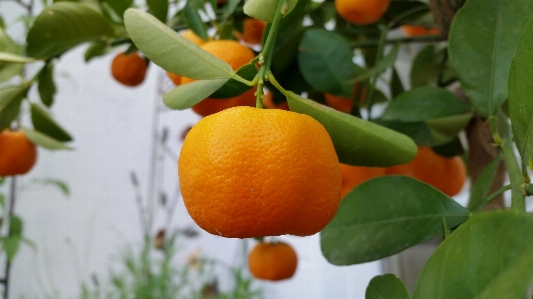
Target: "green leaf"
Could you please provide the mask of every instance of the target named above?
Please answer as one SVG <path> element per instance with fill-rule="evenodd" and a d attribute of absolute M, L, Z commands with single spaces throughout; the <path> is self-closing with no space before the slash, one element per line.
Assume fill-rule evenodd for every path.
<path fill-rule="evenodd" d="M 209 96 L 212 98 L 228 98 L 237 96 L 251 89 L 253 87 L 242 83 L 234 79 L 230 79 L 230 80 L 226 82 L 223 86 L 214 93 Z M 254 79 L 258 72 L 256 65 L 254 63 L 250 63 L 242 66 L 237 72 L 237 75 L 245 79 L 250 81 Z"/>
<path fill-rule="evenodd" d="M 383 176 L 365 182 L 357 186 L 341 201 L 338 211 L 332 220 L 322 231 L 320 236 L 322 253 L 329 262 L 336 265 L 347 265 L 363 263 L 380 259 L 400 252 L 412 246 L 432 239 L 439 235 L 443 232 L 443 219 L 448 227 L 452 228 L 467 220 L 469 212 L 455 201 L 430 185 L 406 176 Z"/>
<path fill-rule="evenodd" d="M 40 132 L 23 127 L 22 129 L 25 134 L 31 142 L 37 145 L 50 150 L 71 150 L 72 148 L 66 145 L 60 141 L 53 138 Z"/>
<path fill-rule="evenodd" d="M 326 129 L 330 135 L 341 163 L 353 165 L 370 166 L 377 166 L 384 167 L 406 163 L 415 157 L 417 150 L 415 143 L 408 137 L 394 131 L 371 122 L 366 121 L 328 107 L 302 97 L 288 91 L 287 99 L 289 104 L 290 110 L 309 115 L 321 123 Z"/>
<path fill-rule="evenodd" d="M 433 139 L 431 131 L 427 124 L 423 122 L 413 122 L 391 121 L 385 121 L 378 119 L 374 121 L 375 123 L 385 127 L 408 136 L 419 146 L 433 146 Z"/>
<path fill-rule="evenodd" d="M 392 76 L 390 86 L 390 90 L 392 97 L 396 97 L 401 94 L 405 92 L 405 89 L 402 82 L 396 69 L 396 67 L 392 67 Z"/>
<path fill-rule="evenodd" d="M 424 266 L 416 285 L 413 298 L 418 299 L 473 299 L 522 298 L 533 277 L 533 239 L 529 237 L 533 228 L 533 217 L 525 213 L 510 210 L 506 211 L 499 210 L 478 214 L 462 225 L 440 244 Z"/>
<path fill-rule="evenodd" d="M 370 281 L 365 294 L 365 299 L 411 299 L 410 295 L 408 291 L 403 283 L 400 278 L 395 275 L 391 274 L 383 274 L 385 275 L 376 276 Z"/>
<path fill-rule="evenodd" d="M 4 82 L 8 80 L 17 75 L 21 75 L 25 64 L 17 63 L 11 63 L 13 62 L 17 62 L 12 60 L 20 60 L 23 50 L 21 46 L 17 45 L 3 29 L 0 29 L 0 52 L 2 52 L 4 60 L 11 61 L 11 62 L 0 62 L 0 82 Z M 9 54 L 18 56 L 17 57 L 9 56 Z M 7 57 L 5 56 L 7 53 Z"/>
<path fill-rule="evenodd" d="M 128 9 L 125 14 L 125 20 L 126 28 L 136 46 L 153 62 L 169 72 L 194 79 L 208 80 L 213 79 L 227 79 L 232 78 L 235 74 L 230 65 L 203 50 L 150 15 L 137 9 Z M 154 40 L 159 41 L 154 44 Z"/>
<path fill-rule="evenodd" d="M 467 113 L 463 114 L 449 116 L 431 119 L 426 119 L 425 122 L 430 130 L 432 138 L 432 144 L 435 146 L 442 145 L 451 141 L 467 126 L 471 119 L 473 115 L 472 113 Z"/>
<path fill-rule="evenodd" d="M 381 73 L 390 67 L 393 66 L 396 61 L 400 49 L 399 45 L 395 45 L 390 51 L 387 55 L 380 60 L 369 70 L 368 70 L 363 74 L 356 77 L 353 83 L 361 82 Z"/>
<path fill-rule="evenodd" d="M 122 19 L 123 19 L 124 12 L 130 7 L 132 6 L 133 2 L 133 0 L 105 0 L 105 1 L 113 10 L 116 14 L 118 16 Z"/>
<path fill-rule="evenodd" d="M 64 130 L 51 116 L 49 112 L 40 107 L 38 104 L 32 103 L 31 106 L 31 117 L 34 128 L 38 131 L 59 141 L 65 142 L 72 141 L 72 138 L 69 133 Z"/>
<path fill-rule="evenodd" d="M 37 183 L 43 185 L 48 185 L 56 187 L 64 194 L 62 195 L 69 196 L 70 194 L 70 190 L 67 183 L 59 179 L 47 178 L 41 179 L 35 178 L 30 182 L 33 183 Z"/>
<path fill-rule="evenodd" d="M 53 72 L 54 68 L 53 64 L 49 63 L 44 66 L 41 72 L 38 77 L 38 90 L 42 103 L 49 107 L 53 104 L 54 98 L 56 91 L 56 86 L 54 82 Z"/>
<path fill-rule="evenodd" d="M 103 36 L 110 36 L 114 35 L 114 30 L 105 18 L 95 10 L 88 6 L 80 3 L 70 2 L 56 2 L 43 10 L 36 19 L 27 36 L 27 55 L 31 57 L 47 59 L 58 55 L 78 45 L 93 39 Z"/>
<path fill-rule="evenodd" d="M 485 167 L 480 174 L 475 182 L 473 183 L 470 194 L 467 207 L 471 212 L 477 212 L 481 210 L 486 203 L 488 193 L 491 188 L 499 166 L 502 160 L 502 156 L 498 156 Z"/>
<path fill-rule="evenodd" d="M 4 194 L 0 193 L 0 207 L 5 208 L 6 200 Z M 0 227 L 1 225 L 1 220 L 0 222 Z"/>
<path fill-rule="evenodd" d="M 22 235 L 23 227 L 23 223 L 21 218 L 17 216 L 13 215 L 9 217 L 9 235 L 12 236 L 20 236 Z"/>
<path fill-rule="evenodd" d="M 264 21 L 270 23 L 273 21 L 276 11 L 278 4 L 278 0 L 250 0 L 245 3 L 243 9 L 245 14 L 256 19 Z M 294 8 L 298 2 L 298 0 L 287 0 L 288 8 L 287 12 L 285 16 L 287 16 Z"/>
<path fill-rule="evenodd" d="M 0 89 L 0 131 L 9 126 L 12 121 L 16 119 L 19 114 L 20 106 L 28 91 L 28 87 L 24 86 L 9 86 Z"/>
<path fill-rule="evenodd" d="M 164 23 L 167 21 L 169 6 L 169 1 L 165 0 L 147 0 L 146 2 L 148 6 L 148 12 L 154 16 L 159 20 Z"/>
<path fill-rule="evenodd" d="M 531 17 L 524 29 L 517 52 L 512 61 L 509 77 L 509 95 L 508 102 L 509 112 L 512 122 L 511 122 L 514 141 L 522 159 L 529 168 L 533 169 L 531 161 L 533 161 L 533 141 L 531 135 L 533 124 L 533 104 L 531 100 L 531 91 L 533 87 L 533 71 L 531 68 L 533 61 L 533 54 L 531 50 L 533 46 L 533 17 Z"/>
<path fill-rule="evenodd" d="M 191 107 L 208 97 L 214 92 L 224 85 L 227 81 L 227 79 L 220 79 L 216 80 L 207 80 L 195 81 L 187 84 L 181 85 L 163 95 L 163 101 L 168 108 L 172 109 L 183 110 Z"/>
<path fill-rule="evenodd" d="M 91 60 L 96 57 L 102 56 L 108 53 L 109 53 L 112 48 L 108 46 L 106 41 L 100 40 L 102 41 L 97 41 L 90 43 L 86 50 L 84 54 L 84 60 L 85 62 L 89 62 Z"/>
<path fill-rule="evenodd" d="M 414 88 L 401 94 L 389 103 L 382 117 L 383 120 L 397 120 L 409 122 L 413 122 L 424 121 L 428 119 L 446 117 L 471 112 L 470 105 L 460 100 L 452 93 L 444 89 L 435 87 L 426 86 Z"/>
<path fill-rule="evenodd" d="M 20 243 L 21 243 L 22 237 L 20 236 L 9 236 L 3 240 L 3 247 L 9 261 L 12 261 L 18 252 Z"/>
<path fill-rule="evenodd" d="M 443 68 L 442 63 L 444 55 L 444 51 L 442 50 L 438 51 L 435 45 L 426 45 L 417 55 L 414 59 L 412 65 L 410 73 L 411 86 L 416 87 L 429 85 L 436 86 L 438 82 L 438 75 L 442 72 Z"/>
<path fill-rule="evenodd" d="M 465 93 L 480 114 L 486 117 L 494 115 L 507 97 L 508 91 L 507 84 L 511 61 L 518 47 L 521 32 L 533 10 L 533 1 L 525 0 L 502 1 L 498 0 L 468 0 L 455 16 L 451 28 L 449 40 L 449 52 L 450 64 L 455 71 Z"/>
<path fill-rule="evenodd" d="M 304 33 L 299 46 L 298 62 L 305 79 L 311 86 L 320 91 L 351 98 L 353 94 L 353 85 L 350 81 L 355 78 L 355 69 L 352 62 L 353 52 L 346 40 L 339 34 L 323 29 L 309 29 Z"/>
<path fill-rule="evenodd" d="M 0 62 L 20 63 L 26 63 L 35 62 L 36 60 L 18 55 L 10 53 L 4 52 L 0 52 Z"/>
<path fill-rule="evenodd" d="M 191 1 L 187 1 L 187 3 L 184 8 L 184 15 L 187 26 L 189 28 L 198 36 L 205 40 L 209 39 L 207 32 L 207 27 L 201 18 L 199 14 L 198 9 Z"/>

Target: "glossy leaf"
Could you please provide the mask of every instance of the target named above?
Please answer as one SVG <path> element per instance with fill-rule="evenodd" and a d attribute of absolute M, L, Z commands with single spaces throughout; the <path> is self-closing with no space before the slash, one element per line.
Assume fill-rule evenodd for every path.
<path fill-rule="evenodd" d="M 136 46 L 147 57 L 153 62 L 169 72 L 194 79 L 228 79 L 234 76 L 234 72 L 229 64 L 202 50 L 202 49 L 159 21 L 154 17 L 146 13 L 136 9 L 128 9 L 125 14 L 125 20 L 126 28 Z M 156 43 L 152 42 L 155 40 L 159 41 Z"/>
<path fill-rule="evenodd" d="M 413 159 L 417 152 L 417 148 L 415 144 L 409 137 L 374 123 L 363 120 L 320 104 L 316 102 L 303 98 L 289 91 L 287 98 L 289 104 L 290 110 L 309 115 L 321 123 L 326 129 L 330 135 L 341 163 L 353 165 L 372 166 L 378 166 L 383 167 L 406 163 Z"/>
<path fill-rule="evenodd" d="M 168 15 L 169 5 L 169 1 L 165 0 L 147 0 L 146 2 L 148 6 L 148 12 L 154 16 L 162 22 L 166 22 Z"/>
<path fill-rule="evenodd" d="M 361 82 L 381 73 L 390 67 L 393 66 L 396 61 L 400 49 L 399 45 L 395 45 L 390 51 L 387 55 L 377 62 L 372 68 L 368 70 L 364 73 L 360 75 L 358 75 L 352 83 Z"/>
<path fill-rule="evenodd" d="M 426 263 L 418 279 L 413 298 L 418 299 L 430 298 L 435 299 L 485 299 L 522 298 L 533 277 L 533 239 L 529 237 L 533 228 L 533 217 L 525 213 L 501 210 L 482 213 L 473 217 L 457 229 L 441 243 Z"/>
<path fill-rule="evenodd" d="M 470 211 L 475 212 L 480 211 L 487 202 L 488 191 L 489 192 L 491 188 L 497 172 L 499 166 L 502 160 L 502 156 L 498 156 L 485 167 L 479 175 L 475 182 L 473 183 L 470 194 L 467 207 Z"/>
<path fill-rule="evenodd" d="M 207 41 L 209 38 L 207 34 L 207 27 L 202 20 L 198 12 L 197 8 L 191 1 L 187 1 L 187 3 L 184 9 L 184 15 L 187 26 L 189 28 L 198 36 Z"/>
<path fill-rule="evenodd" d="M 10 63 L 12 62 L 17 62 L 12 60 L 20 60 L 22 56 L 22 47 L 16 44 L 3 29 L 0 29 L 0 52 L 2 52 L 0 55 L 0 61 L 10 61 L 8 62 L 0 62 L 0 82 L 4 82 L 8 80 L 17 75 L 21 74 L 24 67 L 24 65 L 19 63 Z"/>
<path fill-rule="evenodd" d="M 172 109 L 183 110 L 191 107 L 208 97 L 214 92 L 224 85 L 227 81 L 227 79 L 219 79 L 217 80 L 207 80 L 197 81 L 179 86 L 163 95 L 163 101 L 166 106 Z"/>
<path fill-rule="evenodd" d="M 93 39 L 103 36 L 110 36 L 114 35 L 114 30 L 106 19 L 100 14 L 92 8 L 84 4 L 72 2 L 56 2 L 43 10 L 36 19 L 27 36 L 27 55 L 31 57 L 46 59 L 56 56 L 78 45 Z"/>
<path fill-rule="evenodd" d="M 117 16 L 119 16 L 122 20 L 125 11 L 130 7 L 132 6 L 133 2 L 132 0 L 105 0 L 106 3 L 113 9 Z"/>
<path fill-rule="evenodd" d="M 410 295 L 408 291 L 403 283 L 400 278 L 395 275 L 391 274 L 383 274 L 385 275 L 376 276 L 370 281 L 365 293 L 365 299 L 410 299 Z"/>
<path fill-rule="evenodd" d="M 383 120 L 396 120 L 410 122 L 424 121 L 428 119 L 445 117 L 471 112 L 470 105 L 458 99 L 454 94 L 444 89 L 435 87 L 426 86 L 412 89 L 401 94 L 389 103 L 382 117 Z"/>
<path fill-rule="evenodd" d="M 49 112 L 46 111 L 37 104 L 33 103 L 31 105 L 31 115 L 32 123 L 35 129 L 36 130 L 59 141 L 65 142 L 72 141 L 72 138 L 69 133 L 64 130 L 50 115 Z"/>
<path fill-rule="evenodd" d="M 28 138 L 31 142 L 37 145 L 50 150 L 71 150 L 72 148 L 66 145 L 62 142 L 40 132 L 23 127 L 22 129 L 24 133 Z"/>
<path fill-rule="evenodd" d="M 245 3 L 243 9 L 245 14 L 256 19 L 271 23 L 274 18 L 278 4 L 278 0 L 250 0 Z M 288 6 L 287 14 L 286 15 L 292 11 L 298 2 L 298 0 L 287 0 Z"/>
<path fill-rule="evenodd" d="M 350 81 L 354 79 L 355 75 L 355 69 L 352 62 L 353 52 L 346 40 L 339 34 L 323 29 L 310 29 L 304 32 L 299 48 L 298 62 L 305 79 L 311 86 L 320 91 L 350 98 L 353 92 L 353 85 Z"/>
<path fill-rule="evenodd" d="M 228 98 L 237 96 L 251 89 L 252 87 L 240 82 L 233 79 L 228 80 L 221 88 L 214 93 L 209 96 L 212 98 Z M 252 81 L 258 72 L 257 68 L 255 64 L 246 64 L 237 71 L 237 75 L 247 80 Z"/>
<path fill-rule="evenodd" d="M 484 116 L 494 115 L 508 96 L 507 82 L 512 58 L 518 47 L 521 32 L 527 20 L 533 11 L 533 1 L 525 0 L 502 1 L 498 0 L 469 0 L 457 13 L 452 24 L 449 39 L 449 53 L 450 63 L 457 75 L 464 91 L 478 112 Z"/>
<path fill-rule="evenodd" d="M 442 65 L 442 61 L 444 60 L 444 56 L 445 50 L 440 50 L 434 45 L 427 45 L 417 54 L 413 61 L 410 73 L 411 86 L 414 87 L 429 85 L 436 86 L 438 82 L 438 78 L 440 73 L 447 67 Z"/>
<path fill-rule="evenodd" d="M 461 114 L 425 120 L 425 122 L 430 130 L 432 138 L 432 144 L 435 146 L 444 144 L 449 142 L 455 138 L 469 123 L 473 115 L 472 113 L 464 113 L 466 114 Z"/>
<path fill-rule="evenodd" d="M 422 122 L 413 122 L 391 121 L 386 121 L 379 119 L 373 121 L 378 124 L 398 132 L 408 136 L 419 146 L 433 146 L 433 140 L 432 133 L 430 129 L 426 123 Z"/>
<path fill-rule="evenodd" d="M 56 91 L 56 86 L 54 80 L 53 73 L 54 67 L 52 64 L 48 64 L 43 67 L 41 72 L 38 77 L 38 90 L 42 103 L 49 107 L 53 104 L 54 98 Z"/>
<path fill-rule="evenodd" d="M 90 44 L 87 48 L 84 54 L 84 60 L 85 62 L 89 62 L 91 60 L 96 57 L 102 56 L 108 53 L 112 48 L 107 45 L 106 41 L 100 40 L 102 41 L 97 41 Z"/>
<path fill-rule="evenodd" d="M 533 141 L 532 137 L 533 117 L 533 103 L 531 100 L 531 93 L 533 86 L 533 71 L 531 67 L 533 64 L 533 54 L 531 50 L 533 46 L 533 17 L 531 17 L 528 22 L 523 32 L 517 52 L 513 59 L 509 76 L 509 95 L 508 104 L 510 116 L 512 120 L 512 130 L 515 143 L 522 159 L 532 170 L 533 152 Z"/>
<path fill-rule="evenodd" d="M 0 89 L 0 131 L 9 126 L 12 121 L 16 119 L 19 114 L 19 112 L 22 101 L 26 95 L 28 87 L 22 86 L 9 86 Z"/>
<path fill-rule="evenodd" d="M 443 220 L 448 228 L 452 228 L 467 220 L 469 211 L 438 190 L 427 184 L 406 176 L 384 176 L 364 182 L 356 187 L 343 199 L 337 212 L 333 219 L 322 231 L 320 236 L 322 253 L 330 263 L 337 265 L 346 265 L 357 264 L 377 260 L 400 252 L 412 246 L 432 239 L 439 235 L 443 232 Z M 434 298 L 430 296 L 425 298 Z"/>

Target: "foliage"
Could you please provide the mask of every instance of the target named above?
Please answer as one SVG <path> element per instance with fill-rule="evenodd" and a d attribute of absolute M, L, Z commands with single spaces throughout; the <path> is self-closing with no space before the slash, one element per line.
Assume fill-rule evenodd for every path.
<path fill-rule="evenodd" d="M 531 98 L 533 55 L 533 3 L 529 0 L 444 0 L 418 1 L 392 1 L 379 22 L 363 26 L 352 24 L 339 16 L 332 1 L 317 2 L 309 1 L 232 0 L 219 4 L 213 0 L 192 0 L 173 2 L 150 0 L 138 7 L 131 1 L 102 0 L 93 2 L 55 2 L 47 6 L 31 23 L 24 46 L 18 45 L 0 28 L 0 81 L 6 82 L 0 89 L 0 130 L 12 126 L 22 127 L 33 142 L 49 149 L 67 148 L 71 135 L 45 111 L 55 103 L 54 67 L 64 53 L 76 46 L 89 43 L 84 57 L 88 61 L 117 47 L 127 47 L 129 51 L 140 50 L 149 60 L 167 71 L 199 80 L 193 83 L 177 87 L 164 95 L 163 102 L 171 109 L 186 109 L 212 94 L 232 94 L 236 82 L 249 86 L 258 86 L 257 107 L 262 108 L 263 86 L 273 93 L 275 102 L 287 100 L 292 111 L 310 115 L 321 123 L 331 136 L 340 161 L 352 165 L 386 167 L 406 163 L 416 155 L 416 145 L 429 146 L 447 156 L 466 150 L 458 137 L 468 128 L 468 124 L 480 119 L 487 124 L 488 145 L 497 152 L 494 162 L 474 166 L 484 169 L 480 176 L 472 177 L 473 187 L 467 210 L 431 186 L 409 178 L 393 177 L 376 178 L 358 186 L 344 198 L 334 220 L 321 232 L 321 246 L 325 258 L 336 264 L 363 263 L 391 255 L 443 233 L 446 237 L 427 263 L 417 283 L 414 298 L 517 298 L 523 295 L 533 276 L 533 261 L 529 256 L 531 244 L 528 234 L 533 217 L 526 213 L 525 197 L 532 194 L 528 169 L 533 169 L 531 133 L 533 109 Z M 256 76 L 248 77 L 176 33 L 187 27 L 204 39 L 236 39 L 235 32 L 249 15 L 268 22 L 258 56 L 250 62 L 261 66 Z M 371 281 L 366 298 L 409 298 L 399 279 L 385 275 Z M 353 87 L 356 82 L 369 89 L 364 105 L 355 100 L 350 115 L 324 106 L 324 92 L 353 99 Z M 406 89 L 395 66 L 405 43 L 425 42 L 426 46 L 415 57 Z M 388 33 L 404 24 L 441 28 L 440 35 L 400 38 L 394 38 Z M 511 211 L 484 212 L 485 205 L 507 190 L 511 191 Z M 504 161 L 511 184 L 491 190 L 500 161 Z M 24 63 L 39 63 L 43 66 L 34 76 L 19 82 L 13 78 L 21 74 Z M 23 102 L 29 104 L 33 130 L 18 121 Z M 32 85 L 38 85 L 41 104 L 27 96 Z"/>

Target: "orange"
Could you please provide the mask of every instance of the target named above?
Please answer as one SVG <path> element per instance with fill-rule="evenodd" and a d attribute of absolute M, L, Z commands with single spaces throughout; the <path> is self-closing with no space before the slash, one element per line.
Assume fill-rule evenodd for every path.
<path fill-rule="evenodd" d="M 37 158 L 37 148 L 26 136 L 22 131 L 15 131 L 3 130 L 0 134 L 0 177 L 20 175 L 25 174 L 31 170 L 35 163 Z"/>
<path fill-rule="evenodd" d="M 323 95 L 328 106 L 342 112 L 349 113 L 352 111 L 354 101 L 351 99 L 333 95 L 334 94 L 326 93 Z M 362 104 L 365 102 L 367 95 L 367 89 L 363 89 L 360 96 L 359 103 Z M 358 96 L 360 83 L 356 83 L 354 86 L 354 90 L 353 93 L 354 97 Z"/>
<path fill-rule="evenodd" d="M 277 281 L 287 279 L 292 277 L 296 271 L 298 262 L 297 255 L 295 251 L 289 244 L 281 242 L 271 243 L 263 242 L 259 242 L 250 252 L 248 256 L 248 263 L 249 269 L 253 276 L 259 279 Z"/>
<path fill-rule="evenodd" d="M 345 164 L 341 164 L 342 182 L 342 189 L 341 198 L 343 198 L 354 188 L 358 185 L 370 179 L 375 178 L 381 176 L 385 174 L 385 168 L 371 167 L 357 166 L 353 166 Z"/>
<path fill-rule="evenodd" d="M 267 92 L 264 94 L 263 103 L 264 107 L 268 109 L 281 109 L 289 111 L 289 106 L 287 101 L 282 102 L 278 104 L 274 103 L 273 99 L 273 95 L 271 92 Z"/>
<path fill-rule="evenodd" d="M 371 24 L 376 22 L 381 19 L 384 14 L 388 8 L 390 0 L 335 0 L 335 6 L 337 11 L 339 15 L 349 22 L 358 25 L 362 25 Z"/>
<path fill-rule="evenodd" d="M 200 47 L 209 53 L 226 62 L 231 66 L 233 70 L 237 70 L 245 64 L 249 63 L 255 56 L 252 50 L 245 46 L 233 40 L 217 40 L 207 42 Z M 192 107 L 193 111 L 202 116 L 206 116 L 234 106 L 255 106 L 256 97 L 254 95 L 256 88 L 253 88 L 238 96 L 226 99 L 221 99 L 207 98 Z M 185 84 L 196 81 L 189 78 L 183 77 L 181 83 Z"/>
<path fill-rule="evenodd" d="M 188 40 L 199 46 L 205 43 L 206 41 L 197 35 L 191 30 L 187 29 L 182 32 L 181 33 L 182 36 Z M 174 74 L 170 72 L 167 72 L 167 75 L 176 86 L 180 85 L 182 80 L 180 75 Z"/>
<path fill-rule="evenodd" d="M 266 22 L 251 18 L 244 20 L 243 29 L 242 40 L 247 43 L 252 45 L 261 44 L 263 36 L 264 31 L 266 26 Z"/>
<path fill-rule="evenodd" d="M 418 152 L 415 158 L 407 164 L 391 167 L 386 170 L 386 174 L 398 174 L 410 176 L 427 183 L 438 189 L 449 196 L 455 196 L 461 191 L 466 181 L 467 177 L 466 167 L 463 160 L 458 156 L 450 158 L 441 156 L 437 154 L 429 147 L 418 147 Z"/>
<path fill-rule="evenodd" d="M 146 73 L 148 66 L 148 62 L 136 52 L 126 55 L 124 52 L 119 54 L 113 59 L 111 67 L 111 72 L 113 77 L 119 82 L 127 86 L 136 86 L 140 84 L 144 81 Z"/>
<path fill-rule="evenodd" d="M 329 134 L 319 122 L 309 116 L 279 109 L 262 109 L 240 106 L 230 108 L 202 119 L 190 130 L 184 141 L 178 161 L 178 173 L 184 203 L 191 217 L 198 225 L 209 233 L 226 237 L 242 238 L 290 234 L 300 236 L 312 235 L 322 230 L 333 217 L 339 205 L 342 183 L 340 165 Z"/>
<path fill-rule="evenodd" d="M 407 37 L 419 36 L 430 35 L 436 35 L 440 33 L 440 30 L 437 28 L 428 28 L 420 26 L 412 25 L 403 25 L 402 24 L 401 29 Z"/>

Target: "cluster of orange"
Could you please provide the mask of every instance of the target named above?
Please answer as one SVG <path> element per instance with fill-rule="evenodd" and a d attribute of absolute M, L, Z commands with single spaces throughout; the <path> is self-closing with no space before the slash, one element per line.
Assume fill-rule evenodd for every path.
<path fill-rule="evenodd" d="M 385 175 L 402 175 L 409 176 L 429 184 L 438 189 L 449 196 L 455 196 L 461 191 L 467 179 L 467 172 L 465 164 L 461 157 L 457 156 L 453 157 L 444 157 L 437 154 L 429 147 L 419 147 L 417 155 L 413 160 L 406 164 L 385 168 L 371 167 L 353 166 L 341 164 L 341 168 L 343 180 L 342 189 L 342 198 L 358 185 L 370 179 Z"/>

